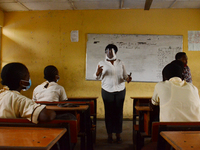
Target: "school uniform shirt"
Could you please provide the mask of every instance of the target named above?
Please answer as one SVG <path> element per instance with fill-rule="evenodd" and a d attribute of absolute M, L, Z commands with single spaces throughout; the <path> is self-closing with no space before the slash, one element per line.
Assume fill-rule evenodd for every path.
<path fill-rule="evenodd" d="M 33 92 L 33 98 L 31 98 L 35 101 L 40 101 L 57 102 L 63 100 L 67 100 L 67 96 L 64 88 L 56 83 L 57 82 L 50 82 L 46 81 L 36 87 Z M 46 87 L 48 88 L 43 87 L 48 83 L 50 84 Z"/>
<path fill-rule="evenodd" d="M 97 71 L 98 67 L 98 65 L 103 66 L 102 70 L 103 69 L 102 73 L 98 76 L 96 76 L 96 72 L 94 73 L 94 77 L 97 79 L 101 79 L 102 85 L 102 87 L 105 91 L 110 92 L 114 92 L 121 91 L 125 89 L 125 82 L 124 82 L 128 77 L 124 64 L 120 59 L 116 59 L 118 60 L 114 61 L 113 66 L 110 61 L 104 60 L 106 61 L 101 61 L 98 63 L 96 71 Z"/>
<path fill-rule="evenodd" d="M 179 78 L 178 77 L 174 77 L 169 80 L 162 82 L 157 83 L 155 87 L 154 94 L 152 98 L 152 104 L 156 105 L 160 105 L 160 121 L 163 122 L 175 122 L 200 121 L 200 102 L 199 98 L 198 89 L 192 84 L 185 81 L 183 81 Z"/>
<path fill-rule="evenodd" d="M 0 89 L 0 118 L 26 118 L 30 121 L 34 123 L 38 123 L 38 117 L 40 113 L 45 107 L 45 105 L 43 105 L 37 104 L 30 99 L 22 95 L 17 91 L 10 91 L 8 87 L 4 87 L 1 91 Z"/>

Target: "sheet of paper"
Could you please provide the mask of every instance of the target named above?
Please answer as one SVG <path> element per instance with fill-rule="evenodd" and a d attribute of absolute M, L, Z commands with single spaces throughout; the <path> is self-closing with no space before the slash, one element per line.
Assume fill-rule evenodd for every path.
<path fill-rule="evenodd" d="M 77 30 L 72 30 L 71 33 L 71 42 L 78 42 L 79 40 L 79 31 Z"/>
<path fill-rule="evenodd" d="M 200 31 L 188 31 L 188 50 L 191 51 L 200 51 Z"/>

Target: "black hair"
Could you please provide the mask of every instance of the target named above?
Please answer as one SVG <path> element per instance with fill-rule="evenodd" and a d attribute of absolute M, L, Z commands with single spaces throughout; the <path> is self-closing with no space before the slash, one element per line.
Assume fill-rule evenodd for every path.
<path fill-rule="evenodd" d="M 2 78 L 1 84 L 4 85 L 8 86 L 10 90 L 15 90 L 20 87 L 20 81 L 24 79 L 28 73 L 28 69 L 27 68 L 24 64 L 16 62 L 14 62 L 12 63 L 6 64 L 3 68 L 1 72 L 1 80 Z"/>
<path fill-rule="evenodd" d="M 178 60 L 182 58 L 182 57 L 186 55 L 186 53 L 184 52 L 179 52 L 175 55 L 175 59 Z"/>
<path fill-rule="evenodd" d="M 162 71 L 163 79 L 163 81 L 168 80 L 173 77 L 180 77 L 182 79 L 183 68 L 181 68 L 181 66 L 175 63 L 171 63 L 167 65 L 166 65 Z"/>
<path fill-rule="evenodd" d="M 109 49 L 114 49 L 115 53 L 117 53 L 118 49 L 116 45 L 112 44 L 108 44 L 105 49 L 105 53 L 107 49 L 111 50 Z"/>
<path fill-rule="evenodd" d="M 44 70 L 44 78 L 50 82 L 55 80 L 55 76 L 58 75 L 58 71 L 56 67 L 52 65 L 48 65 L 50 66 L 46 66 Z"/>
<path fill-rule="evenodd" d="M 179 65 L 184 71 L 184 63 L 182 61 L 178 60 L 175 60 L 170 63 L 175 64 Z"/>

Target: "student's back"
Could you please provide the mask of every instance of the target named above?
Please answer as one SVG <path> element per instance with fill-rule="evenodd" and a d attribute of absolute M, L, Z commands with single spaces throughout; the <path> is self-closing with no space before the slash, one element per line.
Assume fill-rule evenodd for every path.
<path fill-rule="evenodd" d="M 198 90 L 192 83 L 188 83 L 185 81 L 181 79 L 183 70 L 180 66 L 174 63 L 171 63 L 166 66 L 163 70 L 163 77 L 164 81 L 156 84 L 153 97 L 152 98 L 152 104 L 156 105 L 160 105 L 160 121 L 166 122 L 181 121 L 185 122 L 190 121 L 200 121 L 200 102 L 199 97 Z"/>
<path fill-rule="evenodd" d="M 166 122 L 179 121 L 200 121 L 200 102 L 198 93 L 198 89 L 192 84 L 181 80 L 180 78 L 174 77 L 169 80 L 164 81 L 159 83 L 155 86 L 155 90 L 154 95 L 151 99 L 156 101 L 156 93 L 158 94 L 160 106 L 160 121 Z"/>
<path fill-rule="evenodd" d="M 60 78 L 58 74 L 59 74 L 58 70 L 55 66 L 51 65 L 45 67 L 44 72 L 44 77 L 47 81 L 44 82 L 36 87 L 33 92 L 33 98 L 31 98 L 35 101 L 43 101 L 56 102 L 63 100 L 67 100 L 67 96 L 65 90 L 62 86 L 58 85 L 57 83 Z"/>
<path fill-rule="evenodd" d="M 65 89 L 61 86 L 56 83 L 57 82 L 52 82 L 48 83 L 48 81 L 46 81 L 36 87 L 33 92 L 33 100 L 36 101 L 40 101 L 57 102 L 63 100 L 67 100 L 67 95 L 66 97 Z M 47 83 L 48 85 L 48 86 L 46 89 L 45 86 Z"/>

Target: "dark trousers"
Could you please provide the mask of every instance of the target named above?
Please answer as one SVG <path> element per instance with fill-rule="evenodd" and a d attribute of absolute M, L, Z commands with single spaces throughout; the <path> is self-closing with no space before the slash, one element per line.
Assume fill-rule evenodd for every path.
<path fill-rule="evenodd" d="M 102 89 L 102 97 L 104 102 L 105 116 L 105 121 L 107 132 L 108 134 L 115 133 L 120 133 L 122 132 L 123 114 L 123 107 L 124 101 L 126 90 L 124 89 L 123 91 L 110 93 Z"/>

